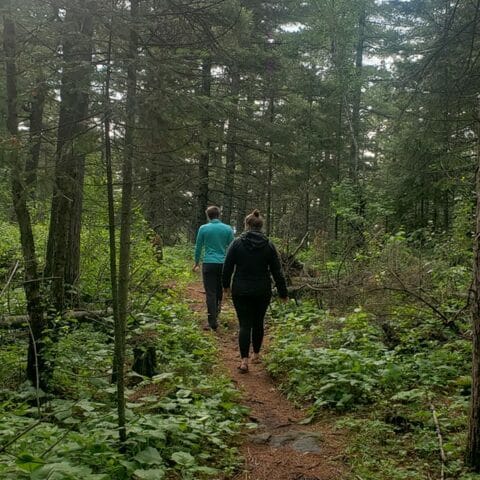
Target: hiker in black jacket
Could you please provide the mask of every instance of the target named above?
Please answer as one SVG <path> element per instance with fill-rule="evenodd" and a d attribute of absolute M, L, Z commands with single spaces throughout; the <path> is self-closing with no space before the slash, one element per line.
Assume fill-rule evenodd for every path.
<path fill-rule="evenodd" d="M 231 285 L 232 298 L 239 322 L 239 344 L 241 356 L 241 363 L 238 368 L 241 373 L 247 373 L 250 346 L 252 342 L 253 350 L 252 363 L 259 362 L 259 356 L 264 334 L 264 317 L 271 299 L 272 290 L 271 285 L 271 276 L 273 276 L 280 298 L 285 301 L 288 295 L 285 279 L 276 249 L 273 244 L 262 232 L 263 220 L 258 210 L 255 210 L 245 218 L 245 232 L 230 245 L 224 263 L 222 282 L 226 293 L 228 293 Z"/>

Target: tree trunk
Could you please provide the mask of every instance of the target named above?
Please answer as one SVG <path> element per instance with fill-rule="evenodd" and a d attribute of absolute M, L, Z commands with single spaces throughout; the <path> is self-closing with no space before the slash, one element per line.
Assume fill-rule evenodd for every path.
<path fill-rule="evenodd" d="M 150 159 L 148 178 L 148 197 L 147 214 L 150 227 L 156 231 L 161 228 L 161 220 L 164 213 L 162 209 L 162 195 L 159 188 L 160 178 L 159 166 L 156 158 Z"/>
<path fill-rule="evenodd" d="M 239 190 L 237 196 L 236 219 L 236 231 L 241 233 L 244 229 L 244 221 L 247 209 L 247 203 L 249 188 L 248 168 L 246 164 L 246 160 L 244 157 L 244 151 L 243 149 L 239 151 L 239 155 L 238 157 L 240 170 L 239 171 L 240 180 L 239 181 Z"/>
<path fill-rule="evenodd" d="M 111 112 L 110 95 L 111 73 L 112 35 L 112 18 L 110 18 L 109 29 L 109 37 L 107 51 L 107 63 L 105 83 L 105 97 L 104 142 L 104 151 L 106 168 L 107 186 L 108 219 L 109 239 L 110 280 L 112 298 L 112 302 L 114 325 L 119 325 L 118 304 L 118 289 L 116 235 L 114 189 L 112 159 L 111 136 Z"/>
<path fill-rule="evenodd" d="M 270 150 L 268 157 L 267 170 L 267 180 L 266 203 L 266 232 L 267 236 L 271 235 L 272 231 L 273 222 L 272 215 L 272 192 L 273 170 L 274 155 L 273 150 L 273 140 L 270 140 L 269 144 Z M 269 115 L 270 127 L 273 129 L 274 120 L 275 116 L 275 101 L 274 94 L 272 93 L 269 100 Z"/>
<path fill-rule="evenodd" d="M 311 198 L 310 189 L 311 185 L 311 181 L 312 153 L 312 147 L 311 142 L 313 131 L 312 132 L 313 110 L 313 101 L 314 87 L 313 87 L 315 79 L 310 76 L 310 89 L 308 101 L 309 105 L 308 128 L 307 151 L 307 155 L 305 173 L 305 228 L 304 230 L 305 234 L 308 234 L 310 230 Z"/>
<path fill-rule="evenodd" d="M 472 387 L 468 437 L 466 453 L 466 464 L 476 472 L 480 472 L 480 121 L 477 125 L 477 160 L 476 183 L 476 195 L 477 199 L 476 210 L 476 231 L 474 243 L 474 255 L 473 278 L 472 290 L 473 294 L 472 314 L 473 332 L 472 338 L 473 344 L 472 367 Z"/>
<path fill-rule="evenodd" d="M 229 116 L 227 136 L 226 140 L 227 144 L 226 157 L 226 167 L 224 187 L 223 216 L 225 223 L 230 224 L 232 219 L 236 162 L 236 156 L 237 124 L 240 83 L 240 74 L 236 65 L 233 65 L 231 73 L 231 112 Z"/>
<path fill-rule="evenodd" d="M 81 226 L 83 206 L 83 191 L 85 171 L 85 155 L 83 154 L 78 157 L 73 178 L 73 200 L 71 206 L 71 216 L 69 224 L 68 238 L 69 240 L 65 270 L 65 285 L 75 287 L 78 283 L 80 272 Z M 77 307 L 79 304 L 79 295 L 75 288 L 70 288 L 66 300 L 67 304 L 71 307 Z"/>
<path fill-rule="evenodd" d="M 27 310 L 29 315 L 30 337 L 27 362 L 27 377 L 38 387 L 45 388 L 42 374 L 45 370 L 45 364 L 43 356 L 43 342 L 44 322 L 43 309 L 34 239 L 29 211 L 27 205 L 28 192 L 25 187 L 24 173 L 19 154 L 17 102 L 16 37 L 15 23 L 11 11 L 11 2 L 7 1 L 3 21 L 3 37 L 6 73 L 7 123 L 7 128 L 11 138 L 8 153 L 10 157 L 11 171 L 11 185 L 13 204 L 20 231 L 20 237 L 25 270 L 24 277 L 25 281 L 24 286 L 27 303 Z"/>
<path fill-rule="evenodd" d="M 136 31 L 138 24 L 138 10 L 139 0 L 131 0 L 131 25 L 128 55 L 127 78 L 126 116 L 125 125 L 125 141 L 122 174 L 122 192 L 121 215 L 118 290 L 118 321 L 115 325 L 115 339 L 114 366 L 113 370 L 117 385 L 117 405 L 119 432 L 119 437 L 122 444 L 126 441 L 124 368 L 125 360 L 125 344 L 128 303 L 128 294 L 130 274 L 129 270 L 132 214 L 133 176 L 134 134 L 136 111 L 137 69 L 136 71 L 137 45 L 138 41 Z"/>
<path fill-rule="evenodd" d="M 41 141 L 43 114 L 46 96 L 46 86 L 44 78 L 40 77 L 36 79 L 36 85 L 33 91 L 31 104 L 29 124 L 30 155 L 26 162 L 26 182 L 31 198 L 36 198 L 36 193 L 37 173 L 41 148 Z"/>
<path fill-rule="evenodd" d="M 343 123 L 343 103 L 341 99 L 338 106 L 338 112 L 337 123 L 335 133 L 335 179 L 337 184 L 339 184 L 341 177 L 342 149 Z M 336 242 L 339 238 L 340 230 L 340 218 L 339 214 L 335 211 L 334 226 L 334 239 Z"/>
<path fill-rule="evenodd" d="M 365 215 L 365 201 L 363 188 L 359 181 L 360 165 L 360 114 L 362 87 L 363 58 L 365 41 L 366 17 L 366 4 L 363 2 L 359 16 L 358 31 L 358 36 L 355 60 L 355 80 L 353 96 L 351 122 L 350 128 L 351 132 L 350 157 L 350 172 L 353 182 L 355 191 L 357 206 L 357 214 L 359 219 L 353 222 L 353 228 L 358 246 L 364 245 L 364 231 L 363 219 Z"/>
<path fill-rule="evenodd" d="M 209 129 L 210 125 L 207 102 L 211 94 L 211 74 L 212 62 L 210 56 L 203 61 L 202 68 L 202 83 L 201 92 L 202 98 L 205 103 L 201 123 L 201 151 L 199 159 L 199 179 L 197 195 L 197 211 L 195 227 L 195 232 L 205 221 L 205 211 L 208 205 L 209 193 L 209 171 L 210 149 Z"/>
<path fill-rule="evenodd" d="M 360 166 L 360 114 L 362 87 L 362 81 L 363 59 L 365 38 L 366 18 L 366 10 L 365 5 L 362 5 L 359 18 L 358 31 L 358 36 L 355 59 L 355 80 L 353 96 L 351 121 L 350 166 L 351 176 L 355 184 L 357 183 Z"/>
<path fill-rule="evenodd" d="M 66 15 L 63 45 L 63 58 L 64 62 L 60 94 L 61 98 L 56 155 L 55 175 L 45 273 L 47 278 L 52 278 L 51 295 L 52 304 L 57 311 L 63 311 L 65 304 L 65 285 L 74 286 L 79 276 L 79 254 L 85 156 L 84 150 L 81 145 L 81 136 L 85 133 L 88 110 L 92 55 L 93 9 L 95 2 L 84 0 L 69 1 Z"/>

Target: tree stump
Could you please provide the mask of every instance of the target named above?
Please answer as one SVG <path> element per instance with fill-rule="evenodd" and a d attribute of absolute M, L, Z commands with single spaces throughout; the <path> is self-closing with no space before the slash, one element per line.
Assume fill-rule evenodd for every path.
<path fill-rule="evenodd" d="M 132 370 L 140 375 L 152 378 L 157 372 L 157 360 L 155 342 L 157 335 L 156 331 L 146 331 L 136 336 L 132 339 L 134 360 L 132 366 Z"/>

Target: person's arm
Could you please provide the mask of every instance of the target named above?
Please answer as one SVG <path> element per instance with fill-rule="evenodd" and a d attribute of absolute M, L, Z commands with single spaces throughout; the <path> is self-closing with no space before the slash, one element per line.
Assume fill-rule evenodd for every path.
<path fill-rule="evenodd" d="M 203 230 L 201 227 L 198 232 L 196 241 L 194 259 L 195 263 L 194 268 L 194 270 L 198 269 L 201 255 L 204 244 L 204 235 Z"/>
<path fill-rule="evenodd" d="M 235 265 L 235 242 L 230 245 L 227 251 L 223 267 L 222 276 L 222 284 L 224 289 L 230 289 L 231 279 L 233 273 Z"/>
<path fill-rule="evenodd" d="M 269 265 L 270 271 L 274 279 L 277 290 L 281 299 L 288 299 L 288 292 L 287 288 L 286 281 L 277 251 L 274 245 L 270 242 L 271 255 Z"/>
<path fill-rule="evenodd" d="M 230 234 L 228 239 L 228 243 L 227 246 L 231 244 L 232 243 L 234 239 L 234 235 L 233 228 L 230 227 Z"/>

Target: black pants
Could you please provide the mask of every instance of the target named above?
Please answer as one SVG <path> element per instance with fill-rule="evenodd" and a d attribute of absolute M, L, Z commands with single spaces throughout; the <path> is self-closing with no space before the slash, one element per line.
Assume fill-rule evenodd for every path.
<path fill-rule="evenodd" d="M 220 311 L 223 294 L 222 283 L 222 274 L 223 264 L 215 263 L 204 263 L 202 267 L 202 272 L 204 288 L 206 293 L 206 299 L 208 315 L 208 324 L 212 329 L 216 329 L 218 325 L 217 322 L 217 316 Z"/>
<path fill-rule="evenodd" d="M 239 322 L 240 327 L 239 334 L 239 346 L 242 359 L 249 357 L 250 344 L 252 344 L 254 353 L 259 353 L 262 345 L 264 334 L 264 319 L 271 297 L 270 295 L 255 296 L 245 295 L 234 295 L 232 298 Z"/>

